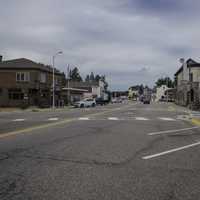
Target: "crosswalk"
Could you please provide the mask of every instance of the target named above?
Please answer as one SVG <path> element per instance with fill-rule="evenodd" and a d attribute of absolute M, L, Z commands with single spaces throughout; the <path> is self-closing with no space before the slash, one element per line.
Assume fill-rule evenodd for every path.
<path fill-rule="evenodd" d="M 151 118 L 143 117 L 106 117 L 102 118 L 86 118 L 88 119 L 83 118 L 79 118 L 80 121 L 87 120 L 92 120 L 96 121 L 101 120 L 118 121 L 132 121 L 130 120 L 135 121 L 154 121 L 152 120 L 156 121 L 155 120 L 163 121 L 167 121 L 171 122 L 175 121 L 179 121 L 181 119 L 176 118 L 162 117 Z"/>
<path fill-rule="evenodd" d="M 112 121 L 153 121 L 157 120 L 162 121 L 167 121 L 171 122 L 176 121 L 180 121 L 181 119 L 177 117 L 172 118 L 168 117 L 155 117 L 151 118 L 139 116 L 133 117 L 121 117 L 112 116 L 108 117 L 79 117 L 74 120 L 83 121 L 99 121 L 103 120 Z M 41 120 L 39 121 L 47 121 L 51 122 L 55 121 L 64 120 L 64 118 L 54 117 L 50 117 L 52 118 L 49 118 Z M 13 119 L 10 121 L 17 123 L 28 121 L 34 121 L 30 119 L 21 118 L 17 118 L 19 119 Z"/>

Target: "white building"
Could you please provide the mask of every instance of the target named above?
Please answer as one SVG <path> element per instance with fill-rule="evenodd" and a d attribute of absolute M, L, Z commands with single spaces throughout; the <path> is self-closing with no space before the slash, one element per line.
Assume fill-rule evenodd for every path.
<path fill-rule="evenodd" d="M 165 92 L 170 89 L 172 88 L 168 88 L 166 85 L 162 85 L 162 86 L 157 88 L 156 91 L 156 101 L 165 100 L 166 98 Z"/>

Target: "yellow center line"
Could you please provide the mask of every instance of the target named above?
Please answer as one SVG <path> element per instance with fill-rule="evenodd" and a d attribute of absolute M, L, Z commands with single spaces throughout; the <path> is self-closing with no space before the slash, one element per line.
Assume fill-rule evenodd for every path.
<path fill-rule="evenodd" d="M 50 123 L 45 124 L 31 127 L 26 128 L 18 130 L 5 133 L 0 134 L 0 139 L 7 138 L 5 137 L 15 136 L 19 134 L 26 134 L 32 131 L 38 130 L 51 127 L 68 123 L 75 121 L 76 121 L 76 118 L 72 118 L 70 119 L 65 119 L 61 121 Z M 85 117 L 92 117 L 96 116 L 103 115 L 110 112 L 117 111 L 119 110 L 119 108 L 115 108 L 113 109 L 101 112 L 89 114 L 84 116 Z M 131 105 L 122 107 L 120 107 L 120 109 L 122 108 L 126 108 L 130 107 L 134 105 L 137 105 L 135 104 Z"/>

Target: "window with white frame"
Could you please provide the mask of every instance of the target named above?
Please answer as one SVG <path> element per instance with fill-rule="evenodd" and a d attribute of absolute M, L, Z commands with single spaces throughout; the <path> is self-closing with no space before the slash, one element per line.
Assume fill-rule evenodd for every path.
<path fill-rule="evenodd" d="M 30 73 L 28 72 L 17 72 L 16 75 L 16 81 L 21 82 L 29 82 L 30 80 Z"/>
<path fill-rule="evenodd" d="M 46 83 L 46 73 L 42 72 L 40 74 L 40 82 L 42 83 Z"/>

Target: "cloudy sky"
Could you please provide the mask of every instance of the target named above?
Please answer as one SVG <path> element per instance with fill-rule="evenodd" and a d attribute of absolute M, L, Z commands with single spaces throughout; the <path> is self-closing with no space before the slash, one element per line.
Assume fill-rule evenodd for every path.
<path fill-rule="evenodd" d="M 187 58 L 191 57 L 197 61 L 200 61 L 200 25 L 199 21 L 200 13 L 200 0 L 14 0 L 1 0 L 0 13 L 0 52 L 4 57 L 4 59 L 11 59 L 23 57 L 47 64 L 52 64 L 52 55 L 57 51 L 62 50 L 63 54 L 56 58 L 56 65 L 63 71 L 67 72 L 67 64 L 78 66 L 83 76 L 91 71 L 106 75 L 108 81 L 112 84 L 110 89 L 126 89 L 131 85 L 142 83 L 151 85 L 152 86 L 156 79 L 162 76 L 168 75 L 172 77 L 174 73 L 180 65 L 178 61 L 181 56 Z"/>

